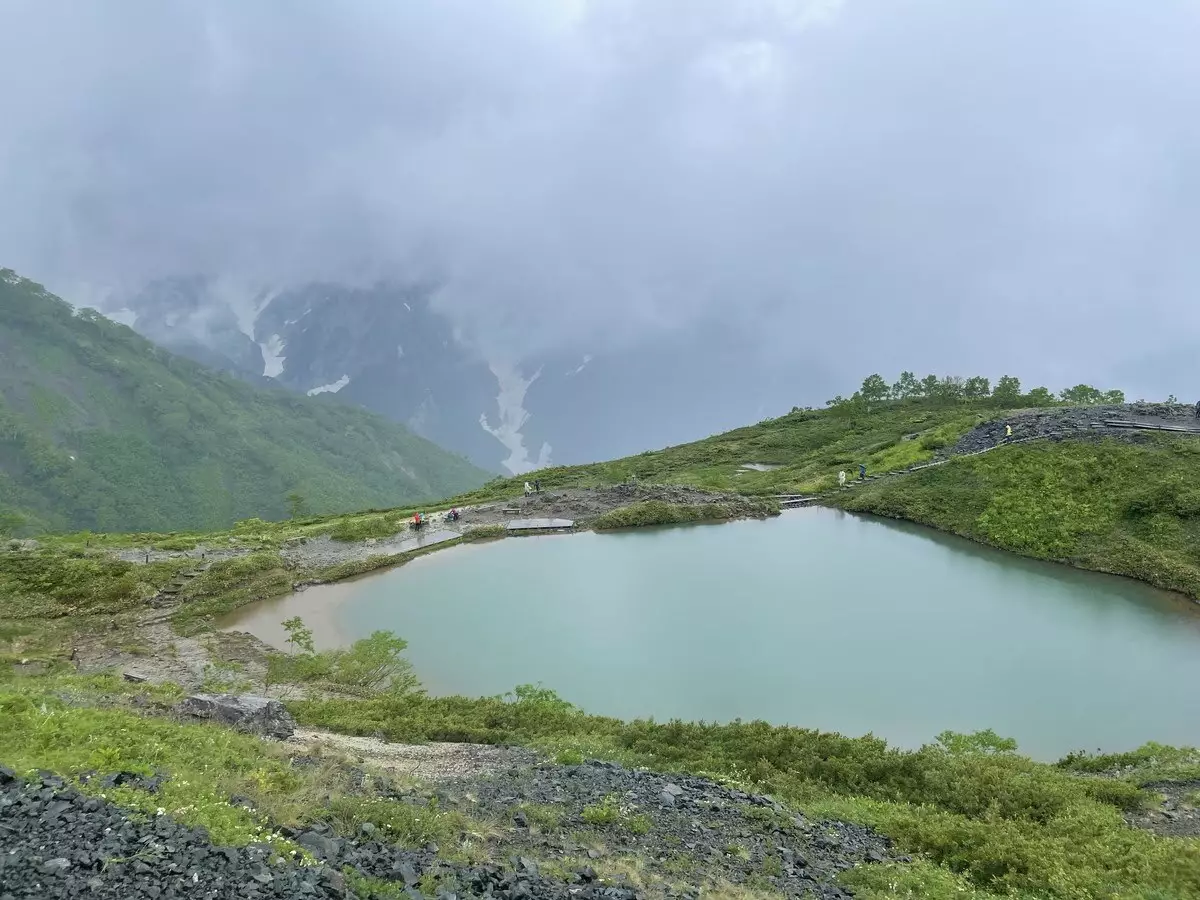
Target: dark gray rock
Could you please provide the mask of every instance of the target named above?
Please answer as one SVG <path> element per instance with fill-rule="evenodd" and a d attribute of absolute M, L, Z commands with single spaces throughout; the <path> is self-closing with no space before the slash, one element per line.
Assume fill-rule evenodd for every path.
<path fill-rule="evenodd" d="M 326 862 L 333 862 L 337 860 L 341 852 L 342 846 L 340 840 L 321 834 L 314 830 L 309 830 L 301 833 L 295 839 L 296 843 L 308 850 L 316 857 Z"/>
<path fill-rule="evenodd" d="M 217 695 L 197 694 L 187 698 L 176 705 L 175 710 L 180 715 L 192 718 L 210 720 L 244 731 L 281 740 L 291 737 L 297 727 L 295 721 L 279 701 L 263 697 L 247 695 Z"/>
<path fill-rule="evenodd" d="M 47 773 L 38 783 L 13 780 L 0 786 L 0 897 L 16 900 L 76 900 L 161 900 L 190 897 L 224 900 L 247 898 L 278 900 L 307 897 L 317 900 L 347 900 L 345 878 L 325 868 L 266 864 L 273 854 L 262 847 L 214 848 L 204 830 L 181 827 L 167 816 L 130 818 L 125 812 L 98 798 L 85 796 Z"/>

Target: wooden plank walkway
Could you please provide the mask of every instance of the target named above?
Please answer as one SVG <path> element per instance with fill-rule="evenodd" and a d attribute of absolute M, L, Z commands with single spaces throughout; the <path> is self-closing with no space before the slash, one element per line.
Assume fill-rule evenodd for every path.
<path fill-rule="evenodd" d="M 572 529 L 575 525 L 573 520 L 553 518 L 531 518 L 513 520 L 508 523 L 507 528 L 510 532 L 548 531 L 563 531 Z"/>

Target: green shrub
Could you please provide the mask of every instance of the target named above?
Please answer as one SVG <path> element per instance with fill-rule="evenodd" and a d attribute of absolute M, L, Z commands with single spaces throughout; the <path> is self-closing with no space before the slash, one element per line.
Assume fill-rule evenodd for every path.
<path fill-rule="evenodd" d="M 294 684 L 317 683 L 359 694 L 370 694 L 384 691 L 400 696 L 420 691 L 420 684 L 409 661 L 402 656 L 408 642 L 387 631 L 377 631 L 345 648 L 316 652 L 313 647 L 311 631 L 305 627 L 298 616 L 283 623 L 289 635 L 290 654 L 273 653 L 268 656 L 267 684 Z"/>
<path fill-rule="evenodd" d="M 581 819 L 591 825 L 606 826 L 615 824 L 621 820 L 622 814 L 617 797 L 613 794 L 608 794 L 600 803 L 586 806 L 581 810 Z"/>

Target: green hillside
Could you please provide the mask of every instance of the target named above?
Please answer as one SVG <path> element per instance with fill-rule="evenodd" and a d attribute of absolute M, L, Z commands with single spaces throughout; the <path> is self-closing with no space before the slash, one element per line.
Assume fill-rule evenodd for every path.
<path fill-rule="evenodd" d="M 843 508 L 915 521 L 1028 556 L 1066 562 L 1084 568 L 1126 575 L 1200 599 L 1200 436 L 1141 435 L 1136 443 L 1113 439 L 1032 443 L 1003 447 L 985 455 L 958 458 L 945 465 L 898 478 L 870 484 L 837 500 Z"/>
<path fill-rule="evenodd" d="M 686 444 L 602 463 L 550 468 L 515 479 L 498 479 L 469 496 L 478 498 L 511 494 L 527 478 L 540 478 L 543 487 L 585 487 L 636 479 L 754 495 L 813 492 L 834 487 L 839 470 L 856 471 L 859 463 L 867 464 L 869 471 L 889 471 L 929 460 L 979 423 L 1013 410 L 1035 405 L 1028 394 L 1009 397 L 955 398 L 915 397 L 869 405 L 847 401 L 823 410 L 797 409 L 786 415 Z M 768 472 L 745 468 L 750 465 L 772 467 Z"/>
<path fill-rule="evenodd" d="M 0 531 L 30 532 L 63 529 L 164 531 L 220 528 L 247 517 L 282 518 L 298 508 L 313 513 L 393 506 L 454 493 L 482 483 L 488 476 L 474 466 L 380 417 L 325 398 L 309 398 L 253 387 L 172 355 L 89 309 L 76 312 L 65 302 L 9 270 L 0 270 Z"/>

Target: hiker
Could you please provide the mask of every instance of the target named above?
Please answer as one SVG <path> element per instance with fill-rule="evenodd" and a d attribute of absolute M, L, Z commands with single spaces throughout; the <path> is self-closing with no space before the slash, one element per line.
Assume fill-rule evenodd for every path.
<path fill-rule="evenodd" d="M 866 474 L 866 468 L 865 464 L 859 464 L 859 481 L 865 480 Z"/>
<path fill-rule="evenodd" d="M 839 487 L 844 488 L 846 483 L 846 472 L 842 469 L 838 474 L 838 479 Z"/>
<path fill-rule="evenodd" d="M 1200 402 L 1196 402 L 1195 411 L 1196 418 L 1200 419 Z"/>
<path fill-rule="evenodd" d="M 447 515 L 447 518 L 451 521 L 457 522 L 460 518 L 460 514 L 457 508 L 452 508 Z"/>
<path fill-rule="evenodd" d="M 526 497 L 527 497 L 533 493 L 533 489 L 528 481 L 524 482 L 524 493 Z"/>
<path fill-rule="evenodd" d="M 534 484 L 535 493 L 540 493 L 540 479 L 535 479 Z"/>
<path fill-rule="evenodd" d="M 1012 434 L 1012 427 L 1010 424 L 1006 424 L 1006 438 L 1011 438 Z"/>
<path fill-rule="evenodd" d="M 421 514 L 418 512 L 414 513 L 413 520 L 413 528 L 419 530 L 422 526 L 423 523 Z"/>

